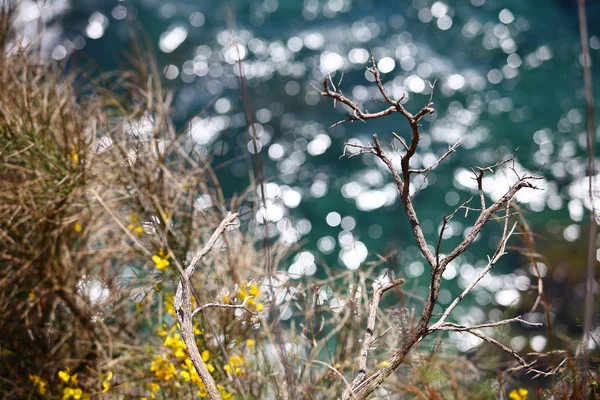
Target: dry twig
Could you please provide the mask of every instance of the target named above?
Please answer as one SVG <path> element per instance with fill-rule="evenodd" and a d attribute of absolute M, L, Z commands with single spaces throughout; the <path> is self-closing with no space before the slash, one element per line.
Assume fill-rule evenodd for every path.
<path fill-rule="evenodd" d="M 211 400 L 221 399 L 220 395 L 215 382 L 202 358 L 196 343 L 192 321 L 192 304 L 191 299 L 192 295 L 191 284 L 190 280 L 194 272 L 195 266 L 212 248 L 221 234 L 238 218 L 238 213 L 228 213 L 202 249 L 194 256 L 188 266 L 184 270 L 179 282 L 174 300 L 174 306 L 177 314 L 177 318 L 181 326 L 182 336 L 185 343 L 194 366 L 206 388 Z"/>

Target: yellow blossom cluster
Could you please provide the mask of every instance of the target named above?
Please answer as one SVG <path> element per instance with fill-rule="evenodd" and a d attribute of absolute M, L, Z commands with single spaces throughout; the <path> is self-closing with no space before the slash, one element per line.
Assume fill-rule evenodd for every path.
<path fill-rule="evenodd" d="M 244 358 L 240 355 L 231 355 L 229 360 L 229 364 L 228 364 L 223 367 L 226 372 L 231 375 L 242 375 L 243 373 L 242 367 L 245 363 L 245 362 Z"/>
<path fill-rule="evenodd" d="M 89 399 L 89 394 L 85 392 L 79 387 L 78 374 L 71 374 L 70 368 L 67 368 L 58 372 L 58 377 L 60 381 L 64 384 L 62 400 L 71 400 L 69 399 L 78 400 L 84 400 Z"/>
<path fill-rule="evenodd" d="M 149 370 L 154 374 L 155 382 L 148 383 L 149 394 L 148 398 L 156 398 L 158 391 L 162 389 L 164 396 L 170 396 L 187 388 L 192 388 L 201 399 L 209 396 L 206 388 L 188 355 L 187 348 L 177 328 L 177 324 L 170 327 L 163 323 L 158 329 L 157 333 L 163 340 L 163 351 L 154 357 Z M 215 380 L 224 379 L 227 383 L 231 379 L 222 373 L 224 369 L 229 375 L 243 375 L 242 367 L 246 361 L 239 355 L 231 356 L 229 361 L 220 371 L 215 368 L 214 360 L 209 350 L 204 348 L 202 332 L 197 323 L 194 323 L 194 334 L 196 335 L 198 348 L 201 349 L 201 357 L 209 372 L 215 375 Z M 216 384 L 223 399 L 229 400 L 233 398 L 233 392 L 229 392 L 224 384 Z M 167 296 L 164 303 L 167 313 L 174 315 L 173 300 L 172 296 Z"/>
<path fill-rule="evenodd" d="M 264 304 L 256 300 L 260 297 L 260 289 L 256 283 L 249 284 L 248 282 L 243 282 L 238 290 L 236 297 L 244 304 L 249 308 L 253 310 L 260 311 L 264 310 Z M 226 303 L 230 302 L 229 296 L 224 294 L 223 299 Z"/>
<path fill-rule="evenodd" d="M 170 258 L 170 255 L 165 253 L 163 249 L 160 249 L 157 255 L 152 255 L 152 260 L 155 264 L 155 268 L 159 270 L 160 271 L 165 271 L 170 264 L 171 263 L 167 260 Z"/>
<path fill-rule="evenodd" d="M 113 377 L 113 375 L 112 371 L 109 371 L 108 373 L 104 378 L 102 382 L 102 389 L 101 393 L 105 393 L 110 389 L 111 385 L 111 383 L 110 383 Z"/>
<path fill-rule="evenodd" d="M 79 156 L 77 147 L 73 145 L 72 147 L 71 145 L 71 151 L 68 156 L 72 163 L 76 165 L 79 164 L 80 158 Z"/>
<path fill-rule="evenodd" d="M 133 214 L 131 218 L 131 224 L 128 225 L 128 229 L 132 231 L 139 237 L 143 236 L 144 232 L 145 232 L 143 227 L 139 224 L 139 217 L 137 214 Z"/>
<path fill-rule="evenodd" d="M 170 362 L 167 358 L 161 355 L 156 355 L 154 361 L 152 361 L 150 370 L 154 373 L 159 380 L 167 382 L 177 377 L 177 373 L 175 365 Z"/>
<path fill-rule="evenodd" d="M 528 392 L 528 390 L 523 388 L 518 388 L 520 389 L 515 389 L 510 392 L 509 394 L 509 398 L 513 400 L 527 400 Z"/>
<path fill-rule="evenodd" d="M 38 375 L 34 375 L 30 374 L 29 379 L 37 390 L 40 395 L 45 395 L 47 388 L 46 389 L 47 383 L 47 381 L 42 378 Z"/>
<path fill-rule="evenodd" d="M 179 333 L 175 333 L 175 334 L 167 336 L 163 344 L 167 348 L 171 350 L 173 355 L 177 358 L 182 359 L 188 357 L 186 346 L 184 342 Z"/>

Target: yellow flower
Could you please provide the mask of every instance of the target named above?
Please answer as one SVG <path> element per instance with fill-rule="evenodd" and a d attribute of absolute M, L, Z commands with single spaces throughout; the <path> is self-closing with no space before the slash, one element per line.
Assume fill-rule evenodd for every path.
<path fill-rule="evenodd" d="M 157 270 L 163 271 L 168 267 L 170 263 L 167 259 L 162 257 L 158 255 L 154 255 L 152 256 L 152 260 L 154 263 Z"/>
<path fill-rule="evenodd" d="M 182 378 L 186 381 L 189 381 L 191 378 L 191 374 L 189 372 L 185 371 L 181 371 L 180 374 Z"/>
<path fill-rule="evenodd" d="M 156 398 L 156 395 L 155 395 L 161 388 L 162 387 L 158 384 L 154 383 L 148 383 L 147 386 L 150 389 L 151 393 L 151 398 Z"/>
<path fill-rule="evenodd" d="M 203 350 L 201 354 L 202 360 L 206 363 L 210 358 L 210 352 L 207 350 Z"/>
<path fill-rule="evenodd" d="M 176 333 L 172 336 L 168 336 L 164 342 L 164 346 L 171 349 L 173 354 L 178 358 L 187 358 L 187 349 L 184 341 L 183 341 L 178 333 Z"/>
<path fill-rule="evenodd" d="M 379 364 L 380 367 L 384 367 L 384 368 L 389 366 L 391 364 L 387 361 L 381 361 Z"/>
<path fill-rule="evenodd" d="M 77 221 L 73 225 L 73 230 L 76 232 L 81 232 L 82 228 L 82 227 L 81 223 Z"/>
<path fill-rule="evenodd" d="M 176 315 L 174 307 L 174 300 L 172 296 L 167 296 L 164 303 L 165 309 L 166 312 L 171 315 L 174 316 Z M 175 329 L 175 326 L 174 325 L 172 331 L 176 330 Z"/>
<path fill-rule="evenodd" d="M 102 389 L 101 393 L 106 393 L 110 388 L 110 381 L 112 380 L 113 376 L 113 375 L 112 371 L 109 371 L 105 379 L 102 383 L 102 385 L 103 389 Z"/>
<path fill-rule="evenodd" d="M 69 368 L 68 368 L 63 371 L 59 371 L 58 374 L 59 379 L 64 383 L 68 383 L 71 377 Z"/>
<path fill-rule="evenodd" d="M 225 293 L 222 294 L 223 303 L 225 304 L 229 304 L 231 300 L 229 296 L 229 294 Z"/>
<path fill-rule="evenodd" d="M 264 309 L 264 305 L 263 303 L 260 303 L 256 304 L 256 310 L 260 312 L 261 311 Z"/>
<path fill-rule="evenodd" d="M 167 382 L 173 379 L 177 376 L 177 372 L 175 366 L 166 359 L 159 355 L 157 355 L 151 365 L 151 371 L 155 373 L 156 377 L 159 379 Z"/>
<path fill-rule="evenodd" d="M 247 293 L 248 286 L 246 282 L 243 282 L 241 286 L 238 290 L 238 298 L 243 301 L 248 297 L 248 291 Z"/>
<path fill-rule="evenodd" d="M 245 361 L 242 356 L 236 355 L 232 355 L 231 357 L 230 355 L 230 360 L 231 364 L 235 366 L 242 365 L 246 362 Z"/>
<path fill-rule="evenodd" d="M 222 392 L 220 393 L 223 400 L 231 400 L 233 397 L 233 393 L 227 392 Z"/>
<path fill-rule="evenodd" d="M 45 395 L 47 382 L 38 375 L 34 375 L 30 374 L 29 376 L 29 380 L 33 383 L 34 387 L 37 388 L 39 394 L 44 395 Z"/>
<path fill-rule="evenodd" d="M 256 343 L 255 344 L 255 340 L 251 339 L 247 339 L 246 343 L 248 347 L 254 347 Z"/>
<path fill-rule="evenodd" d="M 129 226 L 128 224 L 128 229 L 132 231 L 139 237 L 143 236 L 143 235 L 145 232 L 143 227 L 139 225 L 130 224 Z"/>
<path fill-rule="evenodd" d="M 250 287 L 249 293 L 255 298 L 259 296 L 260 292 L 257 284 L 253 283 Z"/>
<path fill-rule="evenodd" d="M 159 336 L 164 337 L 165 337 L 169 334 L 168 333 L 166 329 L 167 328 L 166 324 L 162 324 L 160 328 L 159 328 L 157 332 Z"/>
<path fill-rule="evenodd" d="M 77 400 L 82 399 L 83 395 L 83 393 L 82 389 L 78 388 L 67 388 L 69 387 L 63 389 L 63 395 L 62 399 L 65 400 L 72 399 L 70 398 Z"/>
<path fill-rule="evenodd" d="M 242 372 L 241 366 L 245 363 L 245 361 L 243 357 L 239 355 L 232 355 L 229 360 L 229 364 L 228 364 L 223 367 L 225 371 L 232 375 L 233 375 L 234 371 L 236 375 L 240 375 Z"/>
<path fill-rule="evenodd" d="M 528 390 L 523 388 L 518 388 L 520 389 L 515 389 L 510 392 L 509 397 L 510 399 L 515 400 L 527 400 Z"/>
<path fill-rule="evenodd" d="M 196 335 L 200 335 L 202 334 L 202 330 L 199 327 L 197 323 L 195 323 L 194 326 L 194 334 Z"/>
<path fill-rule="evenodd" d="M 69 155 L 70 158 L 74 164 L 78 164 L 79 162 L 79 155 L 73 149 Z"/>

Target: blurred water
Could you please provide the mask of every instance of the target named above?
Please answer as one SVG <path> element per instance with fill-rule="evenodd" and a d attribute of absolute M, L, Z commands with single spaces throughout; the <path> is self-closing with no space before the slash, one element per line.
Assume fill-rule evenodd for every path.
<path fill-rule="evenodd" d="M 216 162 L 251 153 L 239 92 L 236 61 L 241 56 L 250 91 L 267 185 L 268 206 L 256 218 L 275 227 L 280 240 L 290 244 L 302 241 L 304 250 L 288 267 L 293 275 L 318 273 L 323 263 L 339 268 L 354 268 L 390 250 L 399 250 L 397 273 L 425 283 L 427 274 L 404 215 L 398 208 L 396 191 L 386 170 L 370 156 L 341 159 L 344 140 L 368 141 L 374 132 L 391 142 L 391 130 L 407 138 L 410 127 L 400 116 L 327 128 L 344 117 L 344 108 L 319 97 L 311 86 L 330 74 L 336 83 L 344 71 L 342 91 L 373 111 L 381 107 L 375 86 L 364 71 L 369 49 L 373 51 L 391 94 L 409 96 L 408 108 L 416 112 L 429 98 L 430 82 L 437 80 L 434 96 L 436 116 L 423 122 L 423 139 L 413 167 L 426 167 L 460 137 L 464 146 L 431 175 L 414 198 L 424 231 L 430 242 L 435 244 L 441 221 L 474 187 L 468 167 L 495 163 L 517 151 L 517 171 L 538 171 L 545 178 L 537 184 L 544 190 L 522 192 L 518 197 L 535 229 L 553 240 L 577 241 L 587 203 L 585 192 L 585 138 L 576 1 L 469 0 L 439 1 L 310 0 L 300 1 L 117 1 L 81 0 L 61 5 L 66 11 L 47 26 L 56 33 L 45 48 L 48 55 L 59 60 L 74 52 L 75 60 L 90 56 L 108 70 L 126 64 L 121 53 L 128 48 L 128 24 L 133 21 L 142 24 L 155 48 L 165 82 L 175 93 L 175 119 L 180 126 L 210 101 L 217 99 L 207 115 L 193 119 L 187 133 L 198 143 L 212 151 L 226 141 L 225 155 L 215 154 Z M 484 281 L 463 311 L 477 322 L 487 317 L 478 306 L 517 304 L 532 275 L 522 259 L 507 257 L 499 269 L 507 275 L 495 274 Z M 439 302 L 448 303 L 485 263 L 498 238 L 498 229 L 490 228 L 481 236 L 472 251 L 459 258 L 444 276 L 457 283 L 442 291 Z M 229 196 L 247 185 L 248 163 L 242 160 L 218 172 Z M 600 43 L 600 1 L 590 1 L 590 44 L 597 78 Z M 491 199 L 500 198 L 514 174 L 499 170 L 484 180 L 484 189 Z M 468 232 L 470 219 L 455 218 L 445 233 L 442 249 L 450 249 Z"/>

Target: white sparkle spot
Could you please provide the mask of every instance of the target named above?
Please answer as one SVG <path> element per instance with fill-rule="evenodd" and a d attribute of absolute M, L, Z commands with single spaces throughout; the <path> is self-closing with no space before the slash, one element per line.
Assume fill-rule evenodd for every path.
<path fill-rule="evenodd" d="M 341 222 L 341 216 L 339 213 L 335 212 L 331 212 L 327 214 L 326 219 L 327 224 L 332 227 L 338 226 Z"/>
<path fill-rule="evenodd" d="M 425 83 L 423 79 L 416 75 L 411 75 L 406 79 L 405 83 L 410 91 L 414 92 L 415 93 L 421 93 L 425 88 Z"/>
<path fill-rule="evenodd" d="M 537 352 L 542 352 L 545 348 L 547 343 L 547 339 L 544 336 L 540 335 L 536 335 L 530 339 L 530 345 L 533 350 Z"/>
<path fill-rule="evenodd" d="M 314 156 L 323 154 L 331 145 L 331 140 L 329 136 L 325 134 L 318 134 L 308 145 L 307 150 L 309 154 Z"/>
<path fill-rule="evenodd" d="M 570 242 L 574 242 L 575 241 L 579 238 L 580 234 L 580 228 L 577 224 L 573 224 L 566 227 L 563 232 L 563 235 L 566 240 Z"/>
<path fill-rule="evenodd" d="M 221 114 L 227 113 L 231 108 L 231 102 L 226 98 L 219 98 L 215 103 L 214 107 L 217 112 Z"/>
<path fill-rule="evenodd" d="M 328 74 L 340 69 L 344 66 L 344 59 L 337 52 L 326 51 L 321 54 L 320 59 L 320 68 L 323 74 Z"/>
<path fill-rule="evenodd" d="M 327 192 L 328 186 L 327 188 L 327 183 L 322 180 L 318 179 L 313 182 L 313 183 L 310 190 L 313 197 L 318 198 L 323 197 Z"/>
<path fill-rule="evenodd" d="M 169 30 L 168 30 L 161 35 L 159 41 L 159 49 L 165 53 L 171 53 L 184 42 L 187 37 L 188 33 L 187 29 L 182 26 L 176 26 Z"/>
<path fill-rule="evenodd" d="M 323 36 L 319 33 L 312 33 L 307 35 L 304 39 L 304 45 L 309 48 L 309 49 L 314 50 L 318 49 L 323 46 L 324 40 Z"/>
<path fill-rule="evenodd" d="M 205 16 L 200 12 L 193 12 L 190 17 L 190 24 L 195 27 L 198 27 L 202 26 L 205 22 Z"/>
<path fill-rule="evenodd" d="M 448 11 L 448 7 L 444 2 L 438 1 L 432 5 L 431 9 L 431 13 L 434 17 L 439 18 L 445 16 Z"/>
<path fill-rule="evenodd" d="M 301 193 L 299 190 L 295 189 L 289 189 L 282 193 L 282 199 L 285 205 L 289 208 L 295 208 L 300 204 L 302 197 Z"/>
<path fill-rule="evenodd" d="M 498 291 L 495 295 L 495 299 L 498 304 L 506 307 L 511 306 L 515 306 L 519 304 L 521 297 L 520 293 L 515 289 L 506 289 Z"/>
<path fill-rule="evenodd" d="M 464 87 L 465 81 L 465 80 L 463 76 L 459 74 L 453 74 L 448 78 L 447 83 L 449 88 L 453 90 L 459 90 Z"/>
<path fill-rule="evenodd" d="M 193 142 L 202 145 L 207 145 L 213 142 L 221 131 L 229 126 L 229 119 L 226 115 L 206 118 L 194 117 L 190 123 L 188 131 Z"/>
<path fill-rule="evenodd" d="M 345 265 L 348 269 L 353 270 L 357 269 L 360 265 L 366 258 L 368 254 L 367 248 L 362 242 L 358 241 L 351 247 L 340 251 L 340 259 Z"/>
<path fill-rule="evenodd" d="M 509 24 L 514 21 L 514 16 L 511 11 L 510 11 L 507 9 L 503 9 L 499 14 L 499 21 L 505 24 Z"/>
<path fill-rule="evenodd" d="M 395 67 L 395 61 L 390 57 L 385 57 L 380 60 L 379 61 L 377 65 L 380 72 L 384 73 L 388 73 L 392 71 Z"/>
<path fill-rule="evenodd" d="M 331 308 L 332 312 L 338 313 L 344 310 L 345 304 L 344 300 L 335 297 L 330 300 L 329 304 Z"/>
<path fill-rule="evenodd" d="M 325 254 L 329 254 L 334 250 L 336 243 L 335 239 L 330 236 L 327 236 L 320 238 L 317 243 L 317 246 L 320 251 Z"/>
<path fill-rule="evenodd" d="M 213 205 L 212 197 L 210 195 L 206 194 L 201 194 L 194 202 L 194 208 L 198 211 L 203 211 L 209 208 Z"/>
<path fill-rule="evenodd" d="M 172 64 L 169 64 L 164 68 L 163 73 L 166 78 L 170 80 L 176 79 L 179 74 L 179 70 L 178 67 Z"/>
<path fill-rule="evenodd" d="M 301 50 L 303 46 L 302 38 L 296 37 L 295 36 L 289 39 L 288 38 L 287 45 L 288 49 L 294 52 L 297 52 Z"/>
<path fill-rule="evenodd" d="M 90 16 L 88 25 L 86 28 L 86 34 L 89 38 L 93 39 L 97 39 L 103 36 L 105 31 L 108 26 L 109 22 L 108 18 L 99 12 L 95 12 Z"/>
<path fill-rule="evenodd" d="M 288 269 L 288 274 L 289 272 L 291 278 L 298 279 L 305 275 L 310 276 L 314 275 L 316 269 L 315 258 L 313 254 L 307 251 L 303 251 L 294 258 L 294 262 L 292 264 Z"/>
<path fill-rule="evenodd" d="M 361 193 L 356 199 L 356 203 L 357 207 L 362 211 L 371 211 L 382 207 L 385 205 L 387 198 L 384 192 L 377 190 L 371 190 Z"/>
<path fill-rule="evenodd" d="M 437 24 L 438 28 L 442 30 L 448 30 L 452 26 L 453 22 L 452 18 L 446 15 L 444 15 L 438 19 Z"/>
<path fill-rule="evenodd" d="M 349 53 L 348 57 L 350 61 L 351 62 L 355 64 L 363 64 L 367 61 L 369 57 L 369 53 L 365 49 L 361 48 L 353 48 Z"/>
<path fill-rule="evenodd" d="M 230 45 L 223 49 L 223 56 L 226 62 L 232 65 L 239 61 L 244 59 L 247 55 L 247 51 L 245 46 L 239 43 L 235 43 Z"/>
<path fill-rule="evenodd" d="M 278 160 L 283 157 L 285 153 L 285 149 L 284 148 L 281 144 L 275 143 L 270 146 L 268 150 L 268 154 L 272 161 L 273 160 Z"/>

